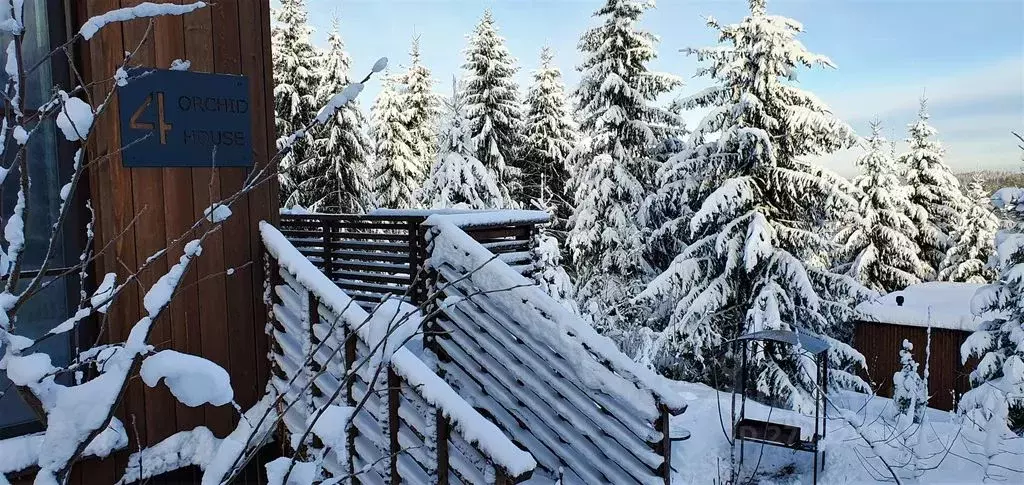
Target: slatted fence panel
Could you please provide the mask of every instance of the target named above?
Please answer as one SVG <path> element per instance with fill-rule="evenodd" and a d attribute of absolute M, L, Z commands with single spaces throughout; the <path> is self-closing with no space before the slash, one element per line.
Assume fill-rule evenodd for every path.
<path fill-rule="evenodd" d="M 424 216 L 389 215 L 283 214 L 281 218 L 281 231 L 295 247 L 336 284 L 366 309 L 388 296 L 398 296 L 411 302 L 423 302 L 427 296 L 427 284 L 420 270 L 426 257 Z M 467 233 L 523 275 L 530 275 L 535 269 L 532 239 L 537 230 L 533 222 L 502 224 L 486 224 L 467 229 Z"/>
<path fill-rule="evenodd" d="M 310 214 L 308 215 L 281 215 L 281 231 L 296 248 L 351 297 L 367 307 L 389 295 L 406 296 L 416 276 L 420 264 L 416 258 L 418 241 L 422 240 L 421 227 L 422 217 L 374 215 L 359 216 L 355 215 Z"/>
<path fill-rule="evenodd" d="M 456 430 L 450 414 L 429 403 L 420 390 L 408 384 L 393 363 L 378 370 L 366 363 L 375 350 L 345 323 L 336 311 L 321 303 L 321 296 L 308 289 L 268 254 L 266 267 L 269 278 L 266 291 L 270 320 L 267 329 L 270 338 L 271 382 L 284 398 L 281 407 L 289 409 L 284 413 L 282 442 L 288 447 L 295 446 L 301 454 L 310 447 L 324 446 L 316 440 L 304 445 L 291 442 L 305 431 L 307 420 L 319 409 L 330 403 L 354 406 L 365 399 L 365 404 L 357 412 L 348 431 L 349 457 L 342 460 L 333 450 L 327 454 L 325 469 L 336 477 L 360 472 L 344 483 L 363 484 L 407 483 L 412 484 L 493 484 L 518 483 L 529 478 L 530 473 L 511 478 L 476 445 L 469 442 Z M 350 369 L 353 376 L 345 379 Z"/>
<path fill-rule="evenodd" d="M 570 361 L 558 352 L 546 332 L 523 322 L 524 318 L 543 318 L 534 306 L 541 303 L 525 298 L 548 298 L 543 293 L 515 294 L 478 286 L 474 276 L 512 281 L 500 268 L 484 275 L 475 275 L 475 271 L 487 257 L 485 252 L 476 252 L 481 258 L 470 256 L 473 249 L 456 244 L 439 251 L 432 245 L 431 271 L 435 286 L 443 294 L 438 317 L 427 323 L 427 344 L 439 357 L 444 375 L 454 388 L 536 458 L 540 472 L 554 479 L 562 469 L 564 484 L 667 484 L 670 479 L 670 464 L 668 459 L 667 412 L 660 406 L 656 418 L 650 419 L 652 409 L 636 409 L 632 404 L 581 381 L 579 363 Z M 583 354 L 607 373 L 614 373 L 608 363 L 582 345 Z M 491 241 L 474 228 L 464 232 L 483 241 L 484 248 Z M 455 240 L 474 245 L 457 237 L 444 243 L 451 246 Z M 605 378 L 598 372 L 590 379 L 599 380 Z M 539 323 L 555 326 L 555 321 Z M 500 257 L 512 269 L 518 269 Z M 619 376 L 631 381 L 633 376 Z"/>

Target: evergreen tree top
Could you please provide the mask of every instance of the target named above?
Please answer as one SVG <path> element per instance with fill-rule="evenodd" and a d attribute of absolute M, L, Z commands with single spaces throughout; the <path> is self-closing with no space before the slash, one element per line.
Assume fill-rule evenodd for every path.
<path fill-rule="evenodd" d="M 656 46 L 659 39 L 655 34 L 639 29 L 638 24 L 643 12 L 655 6 L 651 0 L 609 0 L 593 14 L 603 18 L 601 25 L 589 29 L 581 37 L 578 47 L 585 55 L 584 62 L 576 69 L 583 74 L 576 92 L 581 128 L 588 133 L 628 124 L 632 120 L 658 124 L 662 128 L 680 126 L 678 117 L 666 110 L 652 106 L 652 102 L 660 95 L 681 85 L 683 81 L 674 75 L 650 71 L 647 65 L 657 57 Z M 644 142 L 653 142 L 653 133 L 646 133 Z M 616 116 L 605 116 L 610 111 L 616 112 Z"/>
<path fill-rule="evenodd" d="M 706 89 L 680 102 L 682 108 L 716 108 L 694 129 L 693 136 L 698 141 L 733 124 L 761 128 L 768 132 L 778 152 L 778 159 L 785 163 L 803 155 L 829 153 L 849 146 L 857 141 L 851 128 L 831 113 L 830 108 L 814 94 L 793 85 L 799 67 L 810 68 L 817 67 L 834 68 L 835 64 L 826 56 L 810 52 L 795 36 L 803 32 L 802 24 L 790 18 L 767 14 L 765 0 L 752 0 L 750 4 L 751 14 L 735 24 L 720 24 L 714 17 L 707 20 L 708 25 L 719 32 L 719 46 L 683 50 L 707 65 L 699 69 L 697 74 L 722 80 L 721 84 Z"/>
<path fill-rule="evenodd" d="M 937 141 L 930 139 L 937 135 L 937 130 L 928 123 L 930 116 L 927 110 L 927 99 L 923 97 L 920 100 L 920 106 L 918 114 L 918 120 L 908 126 L 910 137 L 906 140 L 910 145 L 911 152 L 916 152 L 920 155 L 909 160 L 921 163 L 934 163 L 943 156 L 944 150 Z"/>
<path fill-rule="evenodd" d="M 319 88 L 321 92 L 330 95 L 341 91 L 348 82 L 348 75 L 351 65 L 351 58 L 345 50 L 345 44 L 340 34 L 338 18 L 333 18 L 332 27 L 328 35 L 326 51 L 322 53 L 321 68 L 322 75 Z M 322 95 L 321 99 L 326 99 Z"/>

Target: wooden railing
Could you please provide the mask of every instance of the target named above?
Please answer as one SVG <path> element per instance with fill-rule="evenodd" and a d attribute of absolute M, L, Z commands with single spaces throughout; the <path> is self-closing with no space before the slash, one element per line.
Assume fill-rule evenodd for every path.
<path fill-rule="evenodd" d="M 475 413 L 485 415 L 497 433 L 529 452 L 536 461 L 536 475 L 543 480 L 561 478 L 563 484 L 669 484 L 672 478 L 670 417 L 685 411 L 685 404 L 663 379 L 624 356 L 609 339 L 601 336 L 523 276 L 533 271 L 531 252 L 535 225 L 545 222 L 544 214 L 522 212 L 442 214 L 384 212 L 367 216 L 283 215 L 281 232 L 299 249 L 292 249 L 318 268 L 323 286 L 338 286 L 366 307 L 388 295 L 402 295 L 432 317 L 422 321 L 423 345 L 433 364 L 429 376 L 441 376 L 460 402 L 471 402 Z M 354 441 L 352 470 L 384 459 L 392 468 L 377 468 L 372 483 L 398 475 L 415 484 L 437 472 L 457 483 L 490 483 L 523 479 L 498 466 L 478 464 L 495 460 L 432 416 L 402 370 L 392 362 L 392 371 L 375 377 L 358 370 L 347 396 L 357 401 L 373 389 L 387 389 L 387 393 L 369 396 L 369 404 L 355 422 L 361 440 Z M 367 356 L 372 347 L 363 339 L 328 340 L 323 324 L 339 314 L 321 301 L 310 300 L 310 338 L 291 347 L 314 346 L 324 342 L 333 349 L 347 341 L 343 361 L 316 353 L 318 366 L 338 366 L 337 376 Z M 281 342 L 303 331 L 301 327 L 273 334 Z M 334 381 L 320 377 L 313 388 L 324 394 Z M 369 279 L 401 274 L 407 277 L 383 283 Z M 387 461 L 389 450 L 424 450 L 398 454 L 395 460 Z M 423 363 L 402 348 L 396 355 Z M 437 438 L 430 440 L 432 425 Z M 318 405 L 314 395 L 310 407 Z M 306 286 L 293 290 L 298 295 Z"/>
<path fill-rule="evenodd" d="M 281 214 L 280 229 L 290 242 L 319 269 L 355 300 L 365 307 L 371 306 L 387 295 L 394 295 L 418 304 L 425 300 L 429 285 L 420 270 L 427 256 L 423 223 L 429 215 L 429 211 L 382 211 L 367 215 L 309 214 Z M 531 274 L 534 260 L 530 252 L 537 219 L 530 220 L 501 223 L 482 223 L 466 230 L 470 235 L 522 274 Z"/>
<path fill-rule="evenodd" d="M 669 416 L 683 412 L 686 404 L 667 386 L 667 381 L 626 358 L 608 338 L 598 336 L 590 326 L 559 304 L 468 235 L 459 220 L 439 218 L 427 233 L 430 253 L 429 267 L 436 290 L 440 292 L 438 317 L 427 324 L 426 346 L 438 356 L 440 373 L 460 393 L 518 443 L 531 452 L 538 462 L 538 473 L 554 478 L 561 475 L 564 484 L 669 484 L 672 476 Z"/>
<path fill-rule="evenodd" d="M 268 282 L 265 294 L 270 313 L 272 384 L 284 398 L 283 442 L 301 454 L 325 446 L 316 439 L 297 444 L 293 441 L 304 435 L 311 417 L 328 404 L 356 407 L 365 400 L 346 430 L 348 454 L 326 449 L 324 468 L 335 477 L 349 477 L 343 483 L 361 484 L 394 483 L 426 484 L 430 483 L 501 484 L 519 483 L 529 478 L 536 463 L 529 453 L 521 451 L 496 427 L 477 412 L 405 346 L 392 350 L 374 339 L 375 325 L 391 325 L 367 313 L 288 241 L 282 233 L 264 222 L 261 229 L 265 247 Z"/>

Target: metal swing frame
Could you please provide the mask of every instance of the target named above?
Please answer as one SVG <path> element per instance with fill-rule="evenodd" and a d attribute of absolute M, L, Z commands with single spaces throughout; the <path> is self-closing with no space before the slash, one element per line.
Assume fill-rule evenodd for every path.
<path fill-rule="evenodd" d="M 733 385 L 732 401 L 733 447 L 740 443 L 740 467 L 743 463 L 745 442 L 757 443 L 813 453 L 813 483 L 817 485 L 817 478 L 819 467 L 819 453 L 822 471 L 825 463 L 825 452 L 819 449 L 819 441 L 825 437 L 827 430 L 827 408 L 828 356 L 829 344 L 821 337 L 804 330 L 791 331 L 775 330 L 766 330 L 743 335 L 732 341 L 734 352 L 741 352 L 741 361 L 739 386 Z M 748 359 L 748 347 L 753 344 L 766 341 L 795 346 L 814 357 L 816 365 L 815 419 L 813 433 L 809 440 L 802 440 L 800 427 L 746 418 Z M 739 420 L 736 415 L 736 401 L 737 387 L 740 395 Z"/>

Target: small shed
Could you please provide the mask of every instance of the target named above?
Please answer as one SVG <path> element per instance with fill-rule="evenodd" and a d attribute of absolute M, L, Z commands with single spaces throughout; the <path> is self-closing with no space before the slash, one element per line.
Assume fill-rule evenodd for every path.
<path fill-rule="evenodd" d="M 855 326 L 854 347 L 866 357 L 869 382 L 878 387 L 878 395 L 891 397 L 893 390 L 893 374 L 900 370 L 899 354 L 904 338 L 912 343 L 914 359 L 921 365 L 920 371 L 924 372 L 929 344 L 927 330 L 931 330 L 928 388 L 930 396 L 929 406 L 937 409 L 953 410 L 960 397 L 970 388 L 969 374 L 977 365 L 973 359 L 962 365 L 960 347 L 980 323 L 993 315 L 976 316 L 972 313 L 971 300 L 982 284 L 939 282 L 928 282 L 910 286 L 903 290 L 890 293 L 875 300 L 862 303 L 856 308 L 860 316 Z"/>

